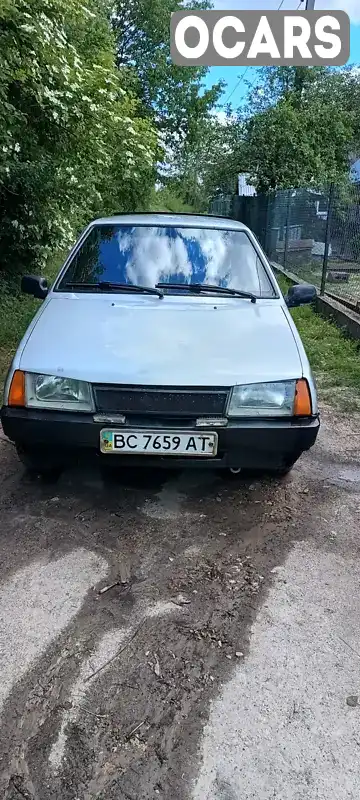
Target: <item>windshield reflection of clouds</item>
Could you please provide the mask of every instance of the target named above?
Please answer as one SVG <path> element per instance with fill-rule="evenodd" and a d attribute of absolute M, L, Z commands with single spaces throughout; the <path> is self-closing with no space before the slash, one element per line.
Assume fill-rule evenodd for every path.
<path fill-rule="evenodd" d="M 112 282 L 153 286 L 159 282 L 176 283 L 206 283 L 272 296 L 271 284 L 248 236 L 241 231 L 166 227 L 128 226 L 99 226 L 90 232 L 88 246 L 84 245 L 69 270 L 72 280 L 84 280 L 83 275 L 92 276 L 93 283 L 99 280 Z M 86 268 L 84 273 L 84 260 Z"/>
<path fill-rule="evenodd" d="M 201 229 L 172 229 L 162 228 L 152 229 L 137 227 L 127 234 L 119 230 L 117 236 L 120 253 L 126 258 L 126 282 L 153 285 L 159 282 L 206 283 L 259 292 L 259 283 L 256 265 L 256 255 L 246 235 L 238 232 Z"/>
<path fill-rule="evenodd" d="M 165 228 L 150 229 L 143 227 L 135 227 L 129 233 L 125 233 L 120 229 L 117 234 L 119 249 L 124 258 L 124 266 L 126 270 L 126 282 L 152 286 L 161 281 L 175 280 L 174 276 L 177 275 L 179 281 L 187 283 L 191 281 L 193 271 L 185 243 L 174 228 L 175 236 L 168 235 L 174 233 Z"/>

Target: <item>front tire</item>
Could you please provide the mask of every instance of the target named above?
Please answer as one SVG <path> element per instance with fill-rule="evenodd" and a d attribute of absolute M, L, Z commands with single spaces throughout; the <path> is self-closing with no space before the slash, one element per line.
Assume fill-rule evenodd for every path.
<path fill-rule="evenodd" d="M 269 473 L 270 477 L 273 477 L 278 478 L 285 477 L 291 472 L 293 465 L 289 466 L 273 470 Z"/>
<path fill-rule="evenodd" d="M 16 451 L 21 462 L 30 476 L 39 477 L 46 483 L 55 483 L 59 479 L 64 468 L 63 464 L 45 449 L 37 448 L 27 448 L 20 444 L 16 444 Z"/>
<path fill-rule="evenodd" d="M 272 470 L 270 474 L 275 477 L 284 477 L 288 475 L 290 473 L 298 459 L 298 455 L 295 459 L 293 458 L 289 461 L 285 463 L 282 467 Z"/>

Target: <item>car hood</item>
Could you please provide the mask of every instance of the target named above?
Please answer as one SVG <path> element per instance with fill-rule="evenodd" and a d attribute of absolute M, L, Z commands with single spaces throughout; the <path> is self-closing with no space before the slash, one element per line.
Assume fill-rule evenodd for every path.
<path fill-rule="evenodd" d="M 255 304 L 243 299 L 167 296 L 160 301 L 158 297 L 106 295 L 61 295 L 51 294 L 45 302 L 23 348 L 19 365 L 22 370 L 82 379 L 90 382 L 172 386 L 229 386 L 233 384 L 299 378 L 303 373 L 299 351 L 282 305 L 277 301 L 259 301 Z"/>

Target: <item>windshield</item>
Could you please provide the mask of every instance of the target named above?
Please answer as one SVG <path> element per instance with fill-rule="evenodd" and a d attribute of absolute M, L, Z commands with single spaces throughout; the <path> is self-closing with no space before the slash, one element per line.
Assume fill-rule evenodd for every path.
<path fill-rule="evenodd" d="M 274 297 L 275 293 L 265 269 L 259 258 L 251 241 L 245 232 L 239 231 L 202 228 L 189 228 L 158 226 L 99 225 L 92 228 L 62 278 L 57 290 L 66 291 L 69 284 L 83 284 L 88 291 L 96 291 L 95 283 L 104 282 L 153 287 L 158 283 L 179 284 L 207 284 L 250 292 L 259 297 Z M 168 291 L 176 294 L 176 287 Z"/>

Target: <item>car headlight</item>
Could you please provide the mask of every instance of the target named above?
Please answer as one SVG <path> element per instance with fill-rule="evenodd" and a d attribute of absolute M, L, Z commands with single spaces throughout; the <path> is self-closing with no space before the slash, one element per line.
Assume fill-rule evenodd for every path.
<path fill-rule="evenodd" d="M 296 385 L 296 381 L 288 381 L 252 384 L 235 386 L 232 391 L 227 412 L 228 416 L 243 417 L 292 416 L 294 412 L 294 406 Z"/>
<path fill-rule="evenodd" d="M 49 375 L 26 373 L 26 404 L 28 407 L 78 411 L 85 411 L 89 412 L 94 410 L 94 406 L 91 387 L 87 382 L 75 379 Z"/>

